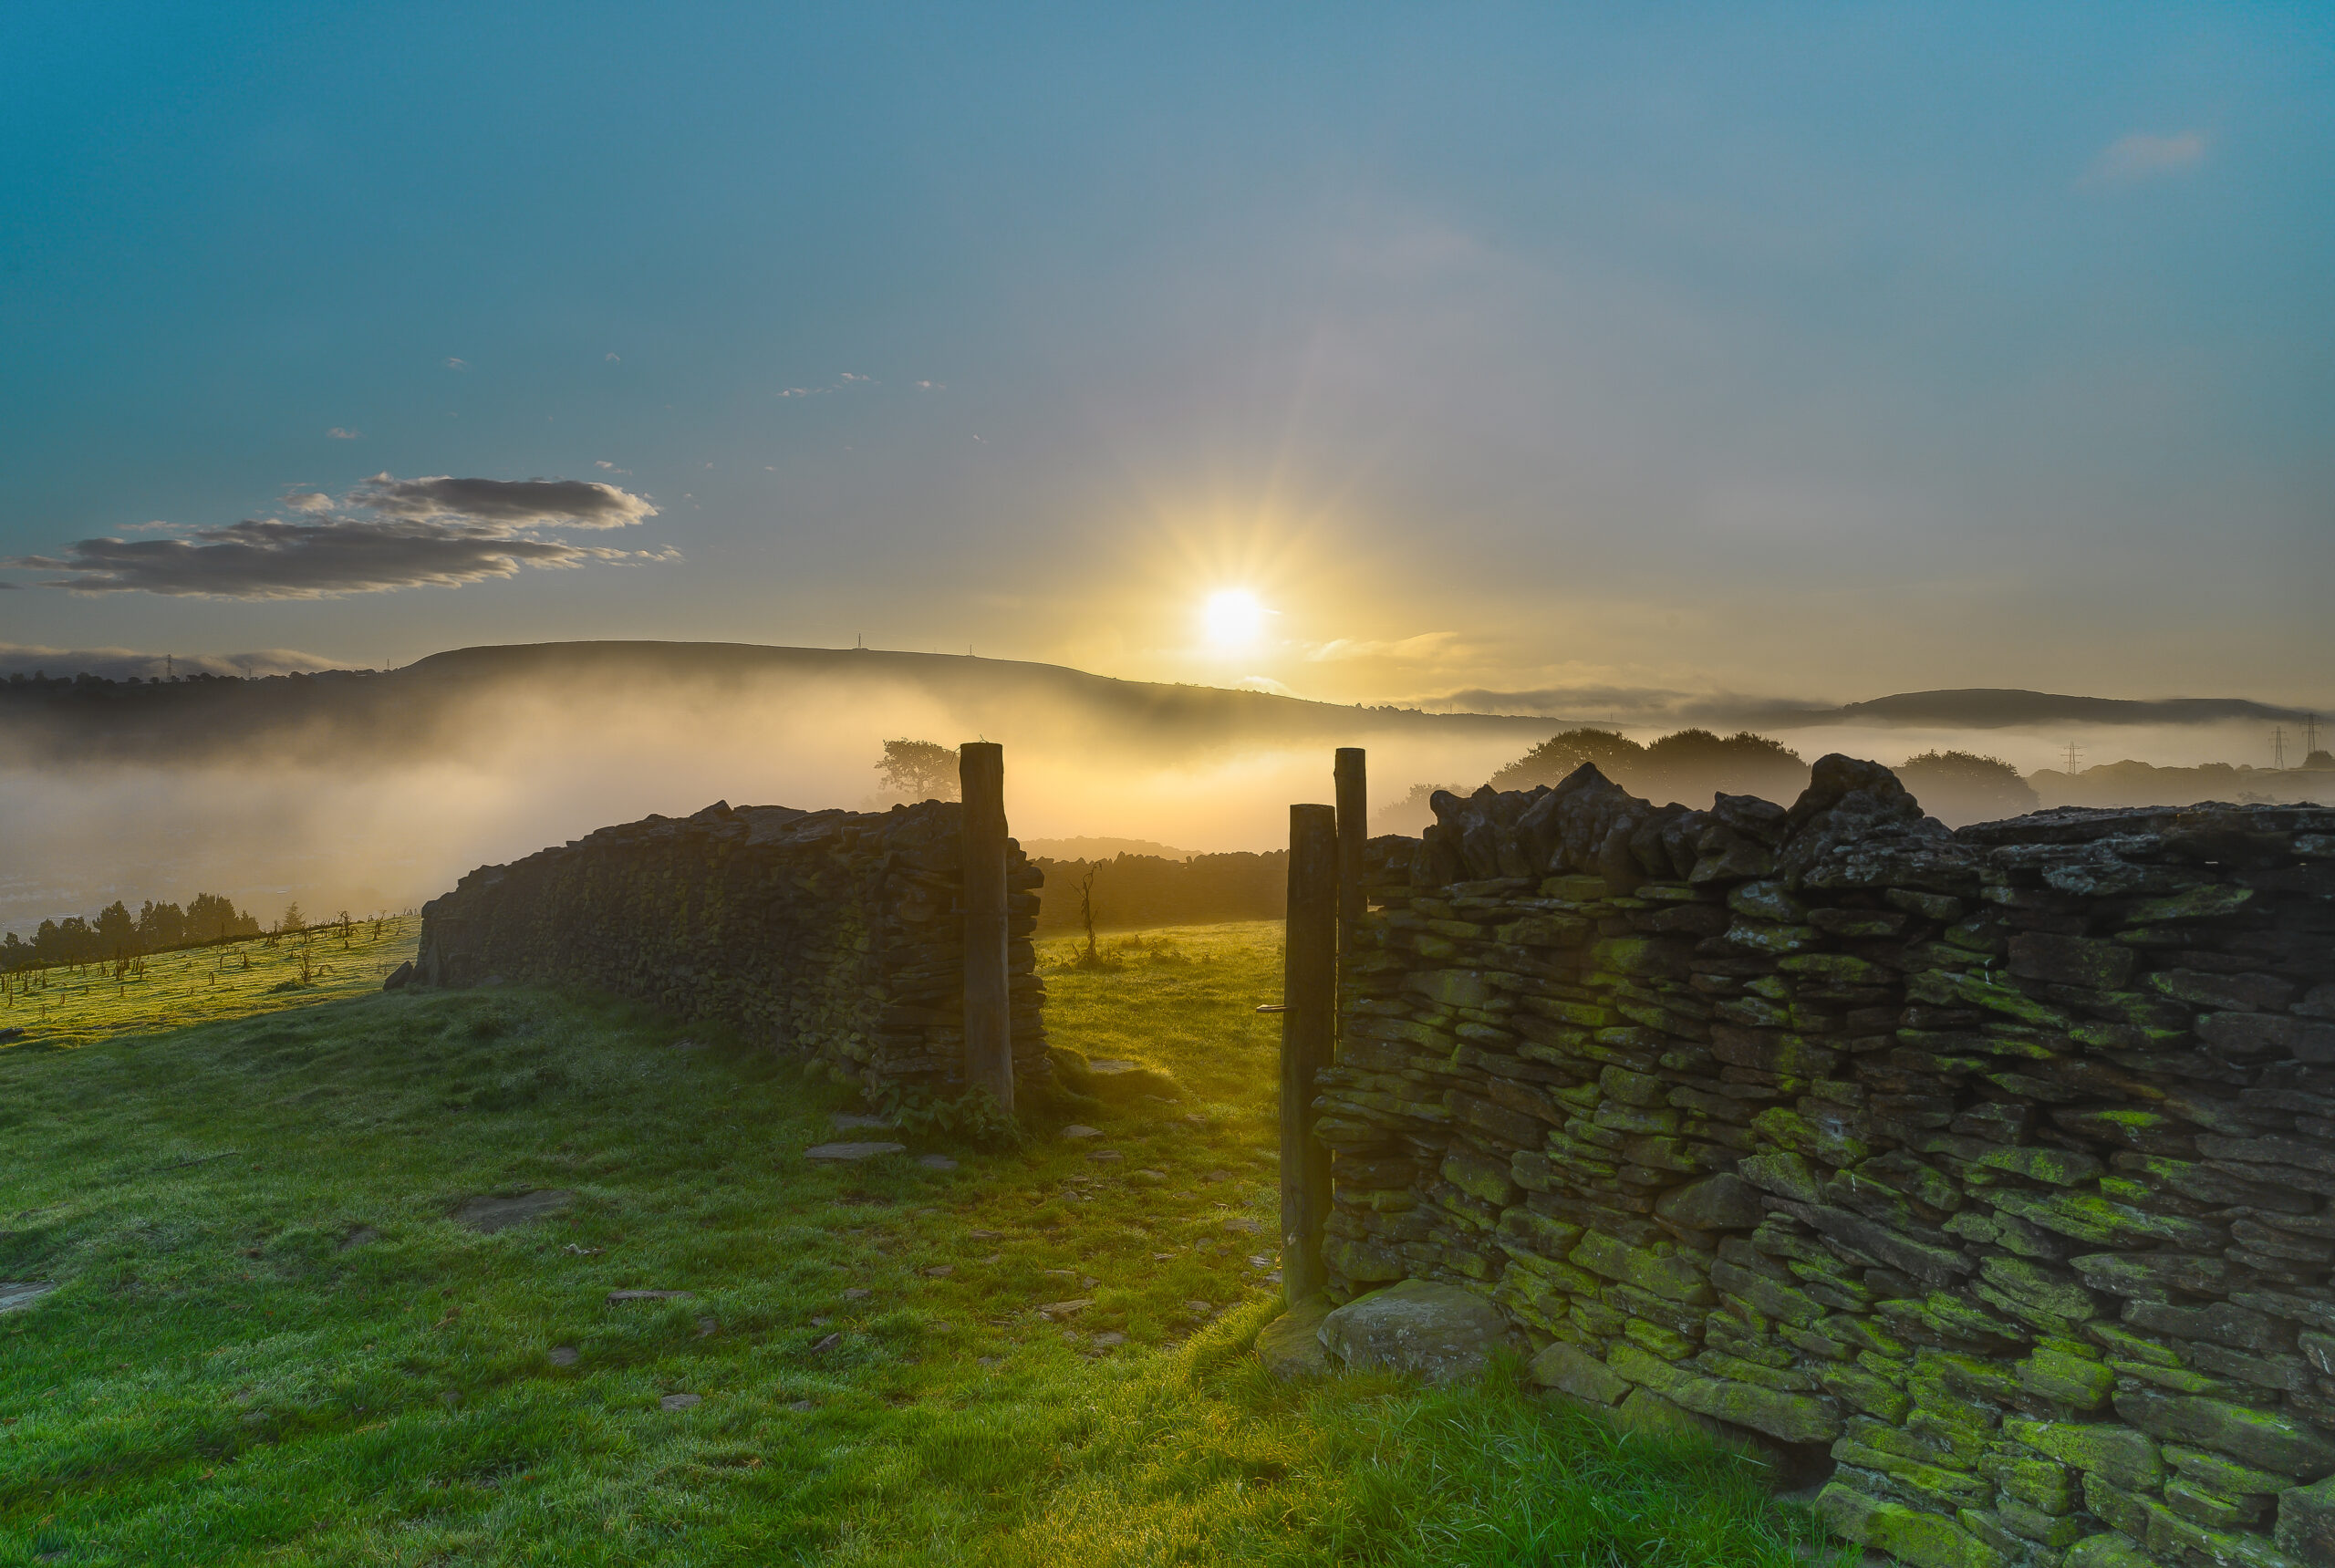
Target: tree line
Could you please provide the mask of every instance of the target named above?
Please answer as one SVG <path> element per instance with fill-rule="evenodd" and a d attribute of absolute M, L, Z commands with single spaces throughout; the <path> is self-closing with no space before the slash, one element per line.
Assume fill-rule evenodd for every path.
<path fill-rule="evenodd" d="M 12 931 L 0 940 L 0 969 L 9 970 L 108 961 L 173 949 L 264 934 L 260 920 L 219 894 L 199 893 L 185 906 L 145 900 L 134 916 L 119 899 L 90 917 L 73 916 L 42 921 L 29 942 Z M 285 913 L 296 929 L 300 919 L 296 903 Z"/>

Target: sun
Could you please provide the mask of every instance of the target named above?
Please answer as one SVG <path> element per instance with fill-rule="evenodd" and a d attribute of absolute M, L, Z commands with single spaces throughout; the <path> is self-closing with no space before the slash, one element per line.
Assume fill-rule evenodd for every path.
<path fill-rule="evenodd" d="M 1245 589 L 1223 589 L 1209 596 L 1202 605 L 1201 618 L 1207 643 L 1219 650 L 1235 651 L 1254 646 L 1261 638 L 1269 611 L 1254 594 Z"/>

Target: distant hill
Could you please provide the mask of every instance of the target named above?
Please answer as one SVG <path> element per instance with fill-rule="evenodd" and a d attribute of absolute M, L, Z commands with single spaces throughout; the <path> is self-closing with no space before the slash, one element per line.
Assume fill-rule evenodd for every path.
<path fill-rule="evenodd" d="M 2232 698 L 2181 698 L 2143 701 L 2054 694 L 2018 689 L 1950 689 L 1892 695 L 1832 708 L 1776 709 L 1749 715 L 1769 727 L 1790 728 L 1831 725 L 1915 725 L 1979 729 L 2068 723 L 2092 725 L 2193 725 L 2238 722 L 2293 722 L 2303 719 L 2305 711 Z"/>
<path fill-rule="evenodd" d="M 519 694 L 588 702 L 688 693 L 696 700 L 751 702 L 815 697 L 863 713 L 876 701 L 910 698 L 988 740 L 1063 742 L 1179 753 L 1218 744 L 1320 742 L 1365 732 L 1457 739 L 1513 735 L 1520 751 L 1551 728 L 1546 719 L 1337 705 L 1251 691 L 1123 680 L 1048 664 L 922 653 L 645 641 L 598 641 L 479 647 L 436 654 L 391 673 L 340 671 L 156 684 L 97 680 L 0 682 L 0 739 L 22 760 L 171 762 L 223 759 L 262 752 L 299 761 L 347 761 L 367 754 L 404 754 L 455 745 L 481 701 Z"/>

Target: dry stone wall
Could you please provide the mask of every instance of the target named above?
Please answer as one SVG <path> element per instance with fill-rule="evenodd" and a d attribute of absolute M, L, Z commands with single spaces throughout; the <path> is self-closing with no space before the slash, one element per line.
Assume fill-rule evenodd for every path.
<path fill-rule="evenodd" d="M 877 815 L 716 805 L 682 820 L 653 816 L 465 876 L 455 889 L 424 907 L 417 979 L 452 987 L 501 981 L 583 985 L 634 997 L 684 1017 L 722 1020 L 781 1049 L 810 1055 L 875 1094 L 898 1085 L 950 1094 L 963 1079 L 960 805 L 929 801 Z M 1041 875 L 1009 840 L 1008 867 L 1012 1051 L 1018 1077 L 1046 1075 L 1042 987 L 1032 941 Z"/>
<path fill-rule="evenodd" d="M 1835 1465 L 1818 1506 L 1843 1534 L 1927 1568 L 2335 1564 L 2335 810 L 2260 807 L 2054 812 L 1948 832 L 1878 765 L 1828 756 L 1793 806 L 1722 794 L 1708 812 L 1649 806 L 1585 767 L 1553 790 L 1439 797 L 1423 840 L 1375 839 L 1364 951 L 1343 993 L 1340 1053 L 1316 1103 L 1335 1181 L 1324 1256 L 1336 1300 L 1406 1277 L 1458 1282 L 1487 1295 L 1534 1337 L 1541 1381 L 1641 1418 L 1724 1421 Z"/>

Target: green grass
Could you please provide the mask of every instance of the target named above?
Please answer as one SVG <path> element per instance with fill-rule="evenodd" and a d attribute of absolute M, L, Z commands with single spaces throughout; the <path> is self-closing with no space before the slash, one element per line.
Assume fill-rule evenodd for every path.
<path fill-rule="evenodd" d="M 1707 1447 L 1628 1438 L 1521 1390 L 1510 1369 L 1479 1388 L 1435 1391 L 1379 1376 L 1290 1388 L 1264 1378 L 1248 1345 L 1271 1314 L 1272 1023 L 1251 1010 L 1279 991 L 1276 926 L 1195 929 L 1119 951 L 1119 969 L 1049 973 L 1057 1040 L 1170 1072 L 1190 1096 L 1077 1112 L 1106 1136 L 1069 1141 L 1049 1127 L 1012 1154 L 953 1148 L 954 1171 L 900 1157 L 849 1168 L 806 1165 L 840 1092 L 740 1044 L 603 1000 L 528 992 L 368 994 L 65 1050 L 0 1050 L 0 1279 L 55 1279 L 55 1293 L 0 1320 L 0 1563 L 1226 1564 L 1787 1563 L 1813 1526 L 1766 1501 L 1756 1467 Z M 487 1236 L 448 1218 L 469 1196 L 570 1189 L 566 1210 Z M 609 1303 L 614 1289 L 688 1290 L 686 1299 Z M 1092 1304 L 1050 1322 L 1037 1308 L 1074 1298 Z"/>
<path fill-rule="evenodd" d="M 385 975 L 415 954 L 421 922 L 417 915 L 354 922 L 347 933 L 322 928 L 283 939 L 259 938 L 146 956 L 127 974 L 111 962 L 9 973 L 0 1000 L 0 1029 L 21 1026 L 36 1044 L 79 1045 L 128 1033 L 142 1033 L 363 994 L 378 990 Z"/>

